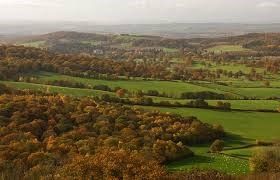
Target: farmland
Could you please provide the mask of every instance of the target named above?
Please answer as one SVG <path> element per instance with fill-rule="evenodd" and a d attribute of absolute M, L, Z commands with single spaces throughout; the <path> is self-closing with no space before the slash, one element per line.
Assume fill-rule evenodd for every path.
<path fill-rule="evenodd" d="M 257 142 L 267 142 L 271 145 L 279 140 L 280 135 L 279 131 L 280 85 L 279 63 L 277 57 L 266 57 L 265 55 L 276 51 L 271 52 L 264 48 L 265 52 L 256 53 L 253 49 L 242 48 L 248 45 L 238 42 L 232 42 L 228 45 L 210 40 L 205 41 L 197 40 L 191 45 L 185 40 L 162 39 L 158 37 L 128 35 L 102 36 L 87 34 L 81 37 L 77 34 L 61 32 L 57 34 L 53 34 L 48 38 L 53 41 L 54 46 L 50 54 L 42 49 L 25 50 L 23 46 L 16 51 L 11 47 L 3 50 L 5 56 L 0 68 L 0 83 L 27 93 L 34 93 L 27 90 L 40 91 L 47 94 L 52 93 L 81 98 L 90 100 L 94 98 L 97 102 L 130 108 L 141 108 L 140 112 L 144 110 L 155 113 L 176 114 L 186 118 L 195 117 L 210 126 L 222 129 L 223 135 L 218 137 L 226 143 L 221 151 L 212 153 L 209 150 L 213 140 L 195 142 L 191 142 L 192 135 L 204 134 L 204 129 L 198 129 L 196 126 L 184 129 L 187 140 L 179 141 L 174 140 L 176 148 L 184 144 L 195 154 L 191 157 L 183 156 L 165 162 L 166 167 L 170 172 L 181 171 L 188 171 L 194 168 L 213 169 L 232 174 L 250 174 L 249 162 L 253 152 L 265 147 Z M 163 126 L 152 130 L 156 138 L 163 137 L 162 143 L 166 143 L 171 147 L 168 133 L 163 135 L 155 134 L 166 130 Z M 92 115 L 89 111 L 93 110 L 88 107 L 79 110 L 78 122 L 82 122 Z M 43 41 L 26 41 L 25 46 L 37 47 L 48 44 Z M 94 127 L 97 133 L 107 133 L 111 131 L 110 127 L 102 128 L 103 125 Z M 118 140 L 113 138 L 106 141 L 106 145 L 115 146 Z M 141 142 L 137 140 L 130 148 L 142 147 Z M 94 55 L 95 50 L 101 48 L 105 54 Z M 128 119 L 118 118 L 121 123 L 135 118 L 130 115 Z M 65 133 L 68 126 L 78 125 L 67 121 Z M 124 133 L 134 136 L 132 132 L 126 129 Z M 92 125 L 88 122 L 87 127 L 92 131 Z M 183 133 L 175 129 L 174 134 Z M 128 127 L 132 129 L 135 127 L 133 123 Z M 67 100 L 63 95 L 62 101 Z M 67 40 L 67 34 L 71 37 Z M 176 128 L 177 124 L 171 127 Z M 161 122 L 162 118 L 156 122 Z"/>
<path fill-rule="evenodd" d="M 195 116 L 204 122 L 212 124 L 218 124 L 223 126 L 228 134 L 225 139 L 226 143 L 226 148 L 237 148 L 245 145 L 254 144 L 256 140 L 260 140 L 271 141 L 276 140 L 280 136 L 278 128 L 280 124 L 278 113 L 259 112 L 255 111 L 259 109 L 275 110 L 280 106 L 280 102 L 276 100 L 223 100 L 226 102 L 231 102 L 232 109 L 251 110 L 249 111 L 226 111 L 212 110 L 193 108 L 174 108 L 152 107 L 141 107 L 145 109 L 178 114 L 185 116 Z M 91 79 L 75 77 L 44 72 L 33 75 L 41 84 L 28 83 L 22 82 L 14 82 L 2 81 L 8 85 L 20 89 L 26 89 L 39 90 L 45 92 L 53 92 L 67 95 L 80 97 L 85 96 L 95 97 L 104 94 L 109 94 L 114 97 L 115 93 L 90 89 L 61 87 L 57 86 L 44 85 L 43 83 L 56 80 L 65 80 L 84 83 L 91 86 L 98 85 L 107 85 L 112 88 L 119 87 L 127 89 L 130 91 L 144 90 L 142 91 L 155 90 L 179 97 L 180 93 L 184 92 L 203 91 L 210 91 L 222 93 L 228 92 L 235 93 L 237 92 L 243 95 L 251 95 L 259 92 L 258 97 L 265 97 L 265 95 L 270 94 L 273 88 L 238 88 L 207 84 L 207 86 L 199 84 L 194 84 L 182 82 L 154 81 L 145 81 L 140 79 L 136 80 L 119 80 L 115 81 Z M 171 163 L 167 165 L 168 169 L 172 171 L 176 171 L 189 170 L 195 167 L 200 168 L 212 168 L 232 174 L 243 174 L 249 172 L 248 159 L 253 149 L 230 150 L 226 150 L 221 154 L 211 154 L 207 153 L 210 145 L 208 144 L 198 147 L 194 146 L 190 148 L 197 154 L 193 158 L 184 159 Z M 184 103 L 191 101 L 187 100 L 159 97 L 152 97 L 154 102 L 167 101 L 171 103 L 177 102 Z M 211 105 L 215 105 L 218 100 L 206 100 Z M 238 157 L 228 156 L 233 154 Z"/>
<path fill-rule="evenodd" d="M 207 51 L 216 53 L 229 52 L 239 52 L 248 51 L 250 50 L 242 47 L 243 46 L 237 45 L 219 45 L 217 46 L 212 47 L 208 49 L 207 50 Z"/>
<path fill-rule="evenodd" d="M 45 45 L 45 41 L 35 41 L 33 42 L 28 42 L 18 44 L 21 45 L 28 47 L 34 47 L 39 48 L 44 46 Z"/>

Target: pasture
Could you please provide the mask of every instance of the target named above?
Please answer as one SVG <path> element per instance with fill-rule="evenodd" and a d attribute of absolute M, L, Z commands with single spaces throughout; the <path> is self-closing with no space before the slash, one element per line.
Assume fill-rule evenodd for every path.
<path fill-rule="evenodd" d="M 241 45 L 218 45 L 207 49 L 208 52 L 220 53 L 227 52 L 239 52 L 250 51 L 250 49 L 243 48 Z"/>
<path fill-rule="evenodd" d="M 46 42 L 44 41 L 35 41 L 31 42 L 19 43 L 19 45 L 22 45 L 28 47 L 32 47 L 39 48 L 44 46 Z"/>
<path fill-rule="evenodd" d="M 198 86 L 190 83 L 187 83 L 179 81 L 168 81 L 146 80 L 113 80 L 115 81 L 104 80 L 92 79 L 75 77 L 50 73 L 42 72 L 44 73 L 36 74 L 37 78 L 38 76 L 38 81 L 43 83 L 49 81 L 60 80 L 64 80 L 74 82 L 78 82 L 94 87 L 92 86 L 99 85 L 106 85 L 113 89 L 117 87 L 120 87 L 128 90 L 133 92 L 134 91 L 142 90 L 142 91 L 146 92 L 149 90 L 156 90 L 160 92 L 161 93 L 165 93 L 171 96 L 178 97 L 180 97 L 181 93 L 188 92 L 206 91 L 210 91 L 220 93 L 222 93 L 222 91 L 216 90 L 214 90 L 210 88 Z"/>
<path fill-rule="evenodd" d="M 260 140 L 271 141 L 279 139 L 280 135 L 279 127 L 280 125 L 280 113 L 245 112 L 239 112 L 235 111 L 227 112 L 212 110 L 181 108 L 161 108 L 149 107 L 151 108 L 143 107 L 150 110 L 155 110 L 179 114 L 183 116 L 195 116 L 204 122 L 212 124 L 218 124 L 222 125 L 227 133 L 227 135 L 225 139 L 226 145 L 225 149 L 236 148 L 235 150 L 225 150 L 220 154 L 211 154 L 207 153 L 211 144 L 199 147 L 190 147 L 195 152 L 195 156 L 190 159 L 185 159 L 174 162 L 167 165 L 168 169 L 174 171 L 191 170 L 192 168 L 213 169 L 219 170 L 231 174 L 244 174 L 249 172 L 249 167 L 248 160 L 255 148 L 241 149 L 238 148 L 246 145 L 254 144 L 257 139 Z"/>

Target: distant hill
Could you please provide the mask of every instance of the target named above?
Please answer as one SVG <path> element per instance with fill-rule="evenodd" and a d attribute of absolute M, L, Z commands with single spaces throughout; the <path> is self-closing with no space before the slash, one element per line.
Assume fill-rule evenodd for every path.
<path fill-rule="evenodd" d="M 45 34 L 50 32 L 63 31 L 74 31 L 91 33 L 106 34 L 125 34 L 148 35 L 159 36 L 171 38 L 199 38 L 218 37 L 233 36 L 246 34 L 251 33 L 278 32 L 280 32 L 280 24 L 255 24 L 221 23 L 181 23 L 159 24 L 148 24 L 108 25 L 99 25 L 91 23 L 75 23 L 69 22 L 51 23 L 17 22 L 18 23 L 0 24 L 0 34 L 27 36 L 28 35 L 32 35 Z"/>

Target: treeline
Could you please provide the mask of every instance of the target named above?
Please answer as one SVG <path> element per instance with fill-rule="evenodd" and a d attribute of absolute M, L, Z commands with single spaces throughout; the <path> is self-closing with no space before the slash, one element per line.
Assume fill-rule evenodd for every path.
<path fill-rule="evenodd" d="M 97 99 L 99 99 L 103 101 L 110 102 L 125 104 L 132 105 L 151 106 L 160 107 L 182 107 L 193 108 L 212 109 L 224 110 L 226 111 L 231 110 L 231 104 L 227 102 L 219 101 L 218 100 L 216 106 L 210 105 L 206 101 L 202 99 L 192 100 L 188 102 L 184 103 L 183 103 L 176 101 L 175 102 L 165 101 L 154 102 L 154 100 L 152 98 L 148 97 L 144 97 L 124 98 L 120 98 L 115 96 L 111 96 L 107 94 L 105 94 L 100 97 L 97 97 Z"/>
<path fill-rule="evenodd" d="M 186 92 L 181 94 L 181 98 L 184 99 L 201 99 L 216 100 L 220 100 L 226 99 L 230 98 L 228 97 L 227 96 L 223 94 L 219 94 L 214 92 L 208 91 L 204 91 L 200 92 Z"/>

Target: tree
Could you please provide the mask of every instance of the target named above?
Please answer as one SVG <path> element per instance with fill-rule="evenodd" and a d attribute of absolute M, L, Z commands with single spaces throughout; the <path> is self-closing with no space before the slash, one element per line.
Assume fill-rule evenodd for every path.
<path fill-rule="evenodd" d="M 210 147 L 210 152 L 213 153 L 217 153 L 223 151 L 224 147 L 224 141 L 220 140 L 215 140 Z"/>

